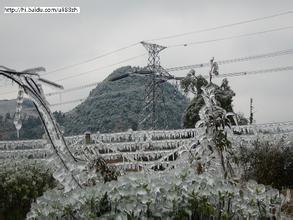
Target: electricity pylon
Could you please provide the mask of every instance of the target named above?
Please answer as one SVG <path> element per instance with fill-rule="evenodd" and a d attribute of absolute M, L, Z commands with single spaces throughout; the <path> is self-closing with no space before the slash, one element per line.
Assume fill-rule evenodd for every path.
<path fill-rule="evenodd" d="M 167 72 L 160 64 L 160 58 L 159 53 L 168 47 L 162 46 L 157 44 L 149 43 L 142 41 L 141 43 L 145 48 L 148 52 L 149 57 L 148 58 L 148 63 L 146 67 L 141 71 L 148 71 L 150 76 L 145 85 L 144 104 L 143 108 L 140 115 L 139 126 L 140 130 L 144 124 L 150 124 L 152 129 L 157 129 L 159 121 L 159 113 L 163 114 L 163 120 L 165 125 L 167 118 L 166 112 L 165 99 L 162 82 L 163 83 L 170 79 L 175 78 Z"/>
<path fill-rule="evenodd" d="M 142 41 L 141 44 L 145 47 L 148 52 L 148 63 L 146 67 L 137 69 L 135 71 L 123 74 L 123 75 L 110 79 L 110 81 L 116 81 L 134 75 L 144 75 L 148 76 L 145 86 L 144 103 L 138 119 L 138 129 L 142 130 L 143 128 L 148 127 L 151 129 L 155 129 L 159 128 L 158 124 L 159 114 L 163 116 L 163 126 L 159 127 L 167 128 L 166 123 L 167 117 L 164 92 L 163 87 L 163 83 L 169 80 L 181 80 L 185 77 L 176 77 L 168 73 L 160 64 L 160 58 L 159 53 L 168 47 L 162 46 L 157 44 L 149 43 Z"/>

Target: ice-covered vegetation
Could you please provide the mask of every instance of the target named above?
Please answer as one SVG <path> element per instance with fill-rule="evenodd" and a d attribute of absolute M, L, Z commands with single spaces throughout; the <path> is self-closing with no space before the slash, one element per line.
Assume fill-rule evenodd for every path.
<path fill-rule="evenodd" d="M 252 219 L 275 218 L 281 216 L 281 207 L 285 200 L 278 190 L 258 183 L 248 178 L 253 177 L 258 177 L 259 172 L 250 172 L 253 165 L 257 164 L 261 154 L 256 154 L 246 164 L 241 162 L 241 151 L 239 156 L 240 143 L 234 136 L 235 130 L 231 131 L 231 124 L 237 125 L 236 115 L 223 107 L 217 98 L 218 94 L 222 89 L 211 83 L 211 78 L 209 83 L 201 87 L 203 104 L 198 113 L 199 119 L 196 124 L 196 133 L 193 143 L 178 149 L 176 158 L 168 169 L 155 171 L 151 169 L 126 173 L 122 175 L 109 167 L 98 154 L 82 150 L 79 154 L 73 153 L 67 144 L 49 109 L 41 103 L 39 99 L 34 99 L 36 106 L 40 108 L 42 119 L 47 130 L 47 134 L 52 146 L 52 156 L 48 159 L 50 170 L 36 169 L 37 164 L 29 165 L 19 164 L 15 167 L 11 161 L 4 160 L 0 174 L 2 184 L 1 188 L 4 196 L 0 206 L 6 212 L 11 208 L 4 207 L 6 201 L 27 201 L 25 205 L 26 209 L 33 200 L 32 207 L 27 215 L 27 219 Z M 48 190 L 56 184 L 52 180 L 52 176 L 59 181 L 58 187 Z M 290 161 L 285 161 L 286 168 L 292 165 Z M 32 97 L 37 97 L 32 91 Z M 251 145 L 250 140 L 246 144 Z M 270 184 L 278 187 L 280 185 Z M 51 181 L 52 185 L 47 184 Z"/>
<path fill-rule="evenodd" d="M 254 218 L 262 216 L 271 216 L 271 213 L 277 213 L 283 198 L 279 196 L 278 191 L 271 188 L 267 188 L 263 185 L 259 185 L 252 181 L 248 182 L 240 187 L 235 183 L 221 177 L 204 173 L 198 176 L 193 168 L 185 168 L 183 169 L 175 169 L 170 172 L 147 176 L 142 173 L 134 173 L 119 177 L 117 181 L 113 181 L 106 184 L 99 184 L 95 186 L 76 190 L 66 194 L 60 194 L 60 191 L 55 190 L 46 192 L 33 206 L 31 212 L 28 217 L 42 219 L 46 217 L 52 217 L 56 219 L 64 217 L 75 219 L 94 219 L 98 217 L 106 219 L 129 219 L 154 218 L 165 219 L 172 218 L 183 219 L 191 217 L 193 219 L 208 219 L 212 216 L 219 219 L 240 218 Z"/>
<path fill-rule="evenodd" d="M 240 178 L 241 171 L 236 162 L 235 147 L 229 140 L 228 135 L 230 131 L 229 125 L 234 115 L 228 113 L 218 105 L 213 84 L 209 84 L 203 88 L 203 97 L 205 104 L 199 112 L 200 119 L 197 123 L 198 133 L 198 142 L 179 153 L 180 156 L 176 163 L 176 168 L 167 172 L 161 171 L 146 173 L 129 173 L 113 181 L 105 183 L 101 182 L 93 186 L 89 186 L 63 193 L 55 189 L 47 192 L 34 203 L 28 217 L 30 219 L 58 218 L 79 219 L 155 219 L 239 219 L 248 218 L 253 219 L 267 217 L 278 216 L 284 199 L 278 190 L 259 184 L 253 181 L 242 182 Z"/>

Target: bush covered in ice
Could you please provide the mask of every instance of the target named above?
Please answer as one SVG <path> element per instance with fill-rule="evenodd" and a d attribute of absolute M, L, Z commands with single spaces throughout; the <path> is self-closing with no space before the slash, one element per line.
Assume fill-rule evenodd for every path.
<path fill-rule="evenodd" d="M 271 188 L 267 188 L 263 185 L 258 185 L 255 181 L 250 181 L 240 187 L 234 183 L 221 177 L 212 176 L 207 173 L 197 175 L 194 169 L 190 168 L 173 170 L 169 172 L 156 173 L 156 175 L 146 175 L 142 173 L 132 173 L 118 178 L 118 181 L 112 181 L 108 183 L 82 189 L 78 189 L 66 194 L 64 194 L 57 190 L 48 191 L 33 204 L 28 218 L 44 219 L 50 217 L 54 219 L 66 218 L 79 219 L 94 219 L 98 217 L 102 219 L 136 219 L 151 218 L 166 219 L 170 218 L 185 219 L 192 216 L 192 219 L 207 218 L 212 216 L 221 219 L 234 219 L 268 217 L 278 212 L 282 199 L 278 191 Z"/>

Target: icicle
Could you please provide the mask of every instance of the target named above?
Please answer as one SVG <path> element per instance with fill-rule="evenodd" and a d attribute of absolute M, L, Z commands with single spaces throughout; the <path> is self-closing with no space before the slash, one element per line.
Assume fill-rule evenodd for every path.
<path fill-rule="evenodd" d="M 19 140 L 19 130 L 20 130 L 22 126 L 21 117 L 21 113 L 23 100 L 24 92 L 22 87 L 19 87 L 18 94 L 16 102 L 17 102 L 16 107 L 16 111 L 14 119 L 14 124 L 17 131 L 17 137 Z"/>

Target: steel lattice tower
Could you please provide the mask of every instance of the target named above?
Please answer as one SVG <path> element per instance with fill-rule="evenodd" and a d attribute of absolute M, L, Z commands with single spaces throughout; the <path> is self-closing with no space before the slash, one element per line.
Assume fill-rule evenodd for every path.
<path fill-rule="evenodd" d="M 151 74 L 145 85 L 144 105 L 143 109 L 141 113 L 141 119 L 139 123 L 139 127 L 143 127 L 143 124 L 151 124 L 151 129 L 157 129 L 158 125 L 159 113 L 162 109 L 158 108 L 163 105 L 163 111 L 160 113 L 164 114 L 164 120 L 166 123 L 165 100 L 163 91 L 163 87 L 161 84 L 166 81 L 166 79 L 170 78 L 171 76 L 165 69 L 161 67 L 159 53 L 167 47 L 156 44 L 144 42 L 140 42 L 145 48 L 148 52 L 149 56 L 148 59 L 148 63 L 144 70 L 149 71 Z"/>

